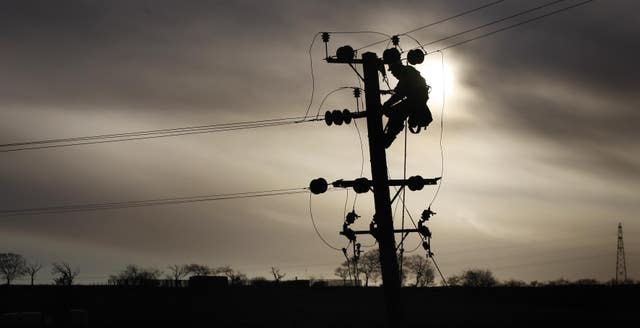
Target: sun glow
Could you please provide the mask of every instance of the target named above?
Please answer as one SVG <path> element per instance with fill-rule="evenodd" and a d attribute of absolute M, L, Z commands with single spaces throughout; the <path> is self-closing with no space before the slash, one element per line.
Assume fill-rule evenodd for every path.
<path fill-rule="evenodd" d="M 425 58 L 425 62 L 415 67 L 417 68 L 425 79 L 428 85 L 432 86 L 431 94 L 431 98 L 439 97 L 443 91 L 443 86 L 447 96 L 452 95 L 455 90 L 455 79 L 454 70 L 452 65 L 445 57 L 444 64 L 439 54 L 436 53 Z"/>

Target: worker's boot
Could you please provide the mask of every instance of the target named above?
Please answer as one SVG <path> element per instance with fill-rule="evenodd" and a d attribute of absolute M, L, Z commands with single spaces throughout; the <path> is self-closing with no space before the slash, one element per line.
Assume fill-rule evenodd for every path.
<path fill-rule="evenodd" d="M 383 140 L 385 147 L 385 148 L 389 148 L 392 144 L 396 138 L 399 133 L 401 132 L 404 127 L 403 121 L 399 124 L 390 120 L 387 125 L 384 131 Z"/>

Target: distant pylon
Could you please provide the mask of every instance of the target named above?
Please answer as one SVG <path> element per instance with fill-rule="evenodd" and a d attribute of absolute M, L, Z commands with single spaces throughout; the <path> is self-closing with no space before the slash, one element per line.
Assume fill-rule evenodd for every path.
<path fill-rule="evenodd" d="M 627 281 L 627 276 L 625 256 L 623 238 L 623 232 L 621 223 L 619 223 L 618 226 L 617 250 L 616 272 L 616 276 L 615 280 L 616 284 L 623 283 Z"/>

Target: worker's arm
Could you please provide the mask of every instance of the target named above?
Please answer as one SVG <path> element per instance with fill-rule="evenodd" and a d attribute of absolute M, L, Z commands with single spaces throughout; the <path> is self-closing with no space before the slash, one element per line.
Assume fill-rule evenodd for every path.
<path fill-rule="evenodd" d="M 396 92 L 389 99 L 383 103 L 382 107 L 382 111 L 384 115 L 388 117 L 389 115 L 389 111 L 390 107 L 400 101 L 405 97 Z"/>

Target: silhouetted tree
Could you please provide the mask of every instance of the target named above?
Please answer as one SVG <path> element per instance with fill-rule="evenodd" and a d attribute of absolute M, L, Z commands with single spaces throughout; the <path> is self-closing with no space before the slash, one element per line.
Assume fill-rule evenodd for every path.
<path fill-rule="evenodd" d="M 230 281 L 231 286 L 232 285 L 244 285 L 247 280 L 247 276 L 239 271 L 234 271 L 231 267 L 227 266 L 222 266 L 224 267 L 219 267 L 213 270 L 212 269 L 213 273 L 218 274 L 222 274 L 226 276 Z"/>
<path fill-rule="evenodd" d="M 124 270 L 120 272 L 115 275 L 111 275 L 109 279 L 109 283 L 119 285 L 134 286 L 151 285 L 155 285 L 162 274 L 161 270 L 154 268 L 144 268 L 134 265 L 128 265 Z"/>
<path fill-rule="evenodd" d="M 285 273 L 281 273 L 280 269 L 277 267 L 271 267 L 271 273 L 273 276 L 276 283 L 280 282 L 281 279 L 284 278 L 286 274 Z"/>
<path fill-rule="evenodd" d="M 25 272 L 30 278 L 30 283 L 33 287 L 34 283 L 35 277 L 40 270 L 42 269 L 43 265 L 39 263 L 35 262 L 31 263 L 28 263 L 25 268 Z"/>
<path fill-rule="evenodd" d="M 580 279 L 573 282 L 574 285 L 585 286 L 594 286 L 602 284 L 598 281 L 599 280 L 588 278 L 583 278 L 585 279 Z"/>
<path fill-rule="evenodd" d="M 341 264 L 341 266 L 336 268 L 334 272 L 335 275 L 343 279 L 343 284 L 346 285 L 347 279 L 350 275 L 349 270 L 346 266 L 342 266 Z"/>
<path fill-rule="evenodd" d="M 462 284 L 462 277 L 458 275 L 452 275 L 447 278 L 447 285 L 450 286 L 461 286 Z"/>
<path fill-rule="evenodd" d="M 266 286 L 270 284 L 270 281 L 263 277 L 255 277 L 251 279 L 250 280 L 249 282 L 251 286 L 261 287 L 259 286 Z"/>
<path fill-rule="evenodd" d="M 175 286 L 178 286 L 179 281 L 183 278 L 187 276 L 189 273 L 188 265 L 182 265 L 174 264 L 176 265 L 172 265 L 168 266 L 169 272 L 166 276 L 170 279 L 173 280 Z"/>
<path fill-rule="evenodd" d="M 54 262 L 52 265 L 52 270 L 51 272 L 54 277 L 54 283 L 58 285 L 71 286 L 73 282 L 80 272 L 78 268 L 72 268 L 68 263 L 64 262 Z"/>
<path fill-rule="evenodd" d="M 211 274 L 213 270 L 209 267 L 207 265 L 195 264 L 190 264 L 186 266 L 187 273 L 190 274 L 197 276 L 205 276 Z"/>
<path fill-rule="evenodd" d="M 527 286 L 527 283 L 525 281 L 514 279 L 509 279 L 511 280 L 504 281 L 501 285 L 505 286 L 506 287 L 523 287 Z"/>
<path fill-rule="evenodd" d="M 409 270 L 409 272 L 415 276 L 415 287 L 423 287 L 432 285 L 435 281 L 435 277 L 434 270 L 431 264 L 425 257 L 418 255 L 415 255 L 408 257 L 404 260 L 405 262 L 404 266 Z"/>
<path fill-rule="evenodd" d="M 0 253 L 0 275 L 8 286 L 15 279 L 23 276 L 26 272 L 26 261 L 22 255 L 11 253 Z"/>
<path fill-rule="evenodd" d="M 497 285 L 498 281 L 493 275 L 491 271 L 487 270 L 477 269 L 467 269 L 461 276 L 461 282 L 462 286 L 467 287 L 492 287 Z"/>
<path fill-rule="evenodd" d="M 381 275 L 381 271 L 379 250 L 375 249 L 364 253 L 360 258 L 359 265 L 359 272 L 363 274 L 365 282 L 363 286 L 368 286 L 369 281 L 376 282 Z"/>
<path fill-rule="evenodd" d="M 564 278 L 560 278 L 555 280 L 547 282 L 546 286 L 566 286 L 572 283 L 568 280 Z"/>

